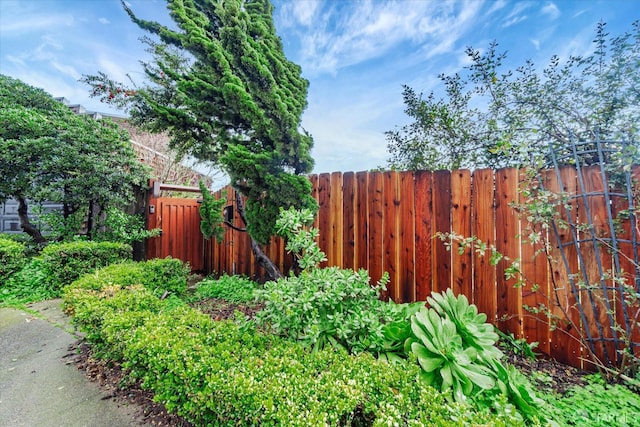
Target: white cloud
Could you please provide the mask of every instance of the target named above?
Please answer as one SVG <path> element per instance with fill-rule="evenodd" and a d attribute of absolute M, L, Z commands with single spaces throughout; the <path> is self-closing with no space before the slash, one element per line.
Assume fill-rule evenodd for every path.
<path fill-rule="evenodd" d="M 523 21 L 527 19 L 527 15 L 521 15 L 519 16 L 515 16 L 502 24 L 502 27 L 505 28 L 509 27 Z"/>
<path fill-rule="evenodd" d="M 64 74 L 69 76 L 75 80 L 77 80 L 81 78 L 81 73 L 78 72 L 72 65 L 64 64 L 59 63 L 57 60 L 51 60 L 50 63 L 54 69 L 58 70 L 59 71 Z"/>
<path fill-rule="evenodd" d="M 523 13 L 530 7 L 531 7 L 531 3 L 520 2 L 515 4 L 511 11 L 509 13 L 504 19 L 502 26 L 502 28 L 506 28 L 510 26 L 514 25 L 527 19 L 527 15 Z"/>
<path fill-rule="evenodd" d="M 536 50 L 539 50 L 540 46 L 540 41 L 536 39 L 530 39 L 531 44 L 532 43 Z"/>
<path fill-rule="evenodd" d="M 26 32 L 32 32 L 36 30 L 58 29 L 64 26 L 68 27 L 73 25 L 74 21 L 74 17 L 69 14 L 58 14 L 43 16 L 32 16 L 30 17 L 17 19 L 17 16 L 8 15 L 4 15 L 0 21 L 0 33 L 4 36 L 10 34 L 16 34 Z"/>
<path fill-rule="evenodd" d="M 300 34 L 300 40 L 303 69 L 314 74 L 328 73 L 334 75 L 342 68 L 384 56 L 397 46 L 405 42 L 428 46 L 427 52 L 431 55 L 449 51 L 453 45 L 473 22 L 483 4 L 477 1 L 457 2 L 412 2 L 409 9 L 406 3 L 369 1 L 359 2 L 324 3 L 325 8 L 320 9 L 314 6 L 312 15 L 308 13 L 298 15 L 300 19 L 313 20 L 313 25 L 307 32 Z M 307 7 L 306 12 L 310 11 L 309 2 L 299 2 Z M 285 13 L 291 13 L 291 6 Z"/>
<path fill-rule="evenodd" d="M 110 22 L 107 18 L 103 17 L 100 17 L 98 20 L 98 22 L 105 25 L 110 24 Z"/>
<path fill-rule="evenodd" d="M 541 10 L 542 13 L 549 16 L 552 19 L 556 19 L 560 16 L 560 12 L 557 6 L 553 3 L 547 3 Z"/>

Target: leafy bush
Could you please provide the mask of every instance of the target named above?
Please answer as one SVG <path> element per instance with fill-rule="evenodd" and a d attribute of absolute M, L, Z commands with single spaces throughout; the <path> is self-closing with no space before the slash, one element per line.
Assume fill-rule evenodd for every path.
<path fill-rule="evenodd" d="M 217 279 L 208 278 L 199 283 L 195 293 L 195 299 L 211 298 L 222 299 L 232 303 L 253 303 L 256 299 L 255 290 L 258 289 L 258 285 L 248 278 L 241 276 L 228 276 L 226 274 Z"/>
<path fill-rule="evenodd" d="M 98 268 L 111 264 L 131 259 L 132 249 L 130 245 L 107 242 L 70 242 L 72 243 L 52 244 L 42 250 L 43 270 L 46 276 L 46 280 L 53 290 L 57 290 L 75 280 L 84 274 L 91 272 Z"/>
<path fill-rule="evenodd" d="M 25 262 L 25 245 L 18 242 L 0 237 L 0 286 L 13 274 L 21 269 Z"/>
<path fill-rule="evenodd" d="M 384 324 L 396 320 L 392 315 L 400 312 L 393 310 L 395 304 L 379 301 L 380 291 L 384 290 L 389 275 L 384 275 L 376 286 L 370 286 L 370 278 L 366 270 L 355 271 L 336 267 L 318 268 L 319 263 L 326 258 L 314 240 L 317 231 L 307 226 L 314 219 L 310 210 L 298 211 L 292 208 L 281 212 L 276 224 L 276 232 L 287 239 L 287 249 L 296 255 L 301 271 L 298 276 L 293 276 L 266 283 L 264 289 L 255 291 L 255 296 L 266 304 L 256 317 L 257 324 L 278 335 L 298 340 L 317 350 L 327 345 L 343 348 L 356 353 L 367 351 L 377 353 L 385 350 Z"/>
<path fill-rule="evenodd" d="M 264 309 L 257 313 L 256 320 L 257 324 L 266 328 L 272 333 L 298 340 L 316 349 L 321 348 L 328 344 L 345 348 L 356 353 L 364 351 L 378 352 L 383 349 L 384 338 L 383 331 L 384 324 L 393 320 L 387 307 L 391 304 L 379 300 L 379 293 L 384 287 L 387 276 L 376 286 L 371 286 L 368 273 L 364 270 L 356 271 L 330 267 L 301 272 L 300 276 L 293 276 L 266 283 L 263 290 L 255 290 L 257 297 L 265 303 Z"/>
<path fill-rule="evenodd" d="M 49 286 L 46 280 L 46 275 L 43 268 L 43 260 L 39 257 L 35 257 L 29 259 L 21 269 L 6 280 L 4 286 L 0 287 L 0 302 L 5 305 L 20 306 L 32 302 L 40 301 L 57 297 L 58 293 Z"/>
<path fill-rule="evenodd" d="M 85 275 L 73 282 L 63 290 L 63 296 L 69 294 L 75 289 L 79 289 L 95 291 L 101 291 L 107 286 L 117 285 L 123 287 L 140 284 L 159 297 L 169 294 L 180 296 L 185 292 L 187 279 L 190 269 L 178 259 L 167 258 L 165 259 L 155 259 L 143 262 L 128 261 L 107 266 Z"/>
<path fill-rule="evenodd" d="M 443 396 L 431 388 L 416 383 L 417 365 L 395 368 L 366 354 L 351 356 L 341 350 L 327 349 L 311 353 L 301 345 L 241 328 L 231 322 L 215 322 L 205 315 L 185 306 L 168 311 L 166 304 L 141 287 L 122 288 L 113 286 L 98 291 L 74 287 L 73 292 L 86 294 L 86 300 L 75 306 L 76 317 L 82 318 L 78 322 L 94 333 L 91 337 L 99 345 L 103 356 L 121 360 L 134 378 L 138 378 L 155 393 L 154 399 L 197 425 L 278 425 L 297 426 L 320 425 L 438 425 L 442 426 L 490 424 L 498 426 L 519 425 L 513 417 L 499 418 L 485 414 L 477 414 L 471 406 L 448 403 Z"/>

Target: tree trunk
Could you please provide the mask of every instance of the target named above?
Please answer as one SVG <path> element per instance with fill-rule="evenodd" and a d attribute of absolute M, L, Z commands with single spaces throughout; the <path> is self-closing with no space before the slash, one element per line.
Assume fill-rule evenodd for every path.
<path fill-rule="evenodd" d="M 283 277 L 283 275 L 275 264 L 264 252 L 258 243 L 250 235 L 252 251 L 256 259 L 262 267 L 266 270 L 267 274 L 271 280 L 277 280 Z M 244 206 L 242 200 L 242 195 L 236 189 L 235 194 L 237 209 L 239 215 L 246 227 L 247 224 L 245 215 Z"/>
<path fill-rule="evenodd" d="M 18 214 L 20 222 L 20 225 L 23 231 L 32 237 L 33 240 L 38 244 L 42 244 L 46 243 L 46 240 L 38 229 L 30 223 L 28 215 L 28 205 L 25 198 L 19 197 L 17 200 L 19 204 L 18 210 Z"/>

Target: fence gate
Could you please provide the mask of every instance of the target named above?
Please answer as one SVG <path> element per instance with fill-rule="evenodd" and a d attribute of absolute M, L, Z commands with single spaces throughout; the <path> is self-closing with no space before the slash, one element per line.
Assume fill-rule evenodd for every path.
<path fill-rule="evenodd" d="M 162 258 L 169 256 L 188 262 L 193 272 L 205 272 L 204 250 L 205 242 L 200 229 L 199 201 L 194 198 L 181 198 L 159 197 L 161 190 L 170 191 L 193 192 L 200 192 L 199 188 L 160 184 L 152 181 L 152 190 L 149 196 L 147 207 L 147 225 L 149 229 L 158 228 L 162 230 L 161 235 L 148 240 L 146 253 L 147 259 Z"/>

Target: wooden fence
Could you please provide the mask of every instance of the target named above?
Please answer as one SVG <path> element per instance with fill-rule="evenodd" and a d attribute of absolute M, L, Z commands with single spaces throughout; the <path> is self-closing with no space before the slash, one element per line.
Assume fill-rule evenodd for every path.
<path fill-rule="evenodd" d="M 584 324 L 573 308 L 575 298 L 567 283 L 567 272 L 560 262 L 548 263 L 544 256 L 533 257 L 540 247 L 527 243 L 523 234 L 529 224 L 517 214 L 511 203 L 521 203 L 519 188 L 523 180 L 520 170 L 508 168 L 495 171 L 487 169 L 446 171 L 329 173 L 310 176 L 314 195 L 320 207 L 315 223 L 320 232 L 317 243 L 327 256 L 326 265 L 368 270 L 374 283 L 387 271 L 391 279 L 385 296 L 397 302 L 423 301 L 432 292 L 452 288 L 456 294 L 462 293 L 503 330 L 540 344 L 538 349 L 564 363 L 580 367 L 586 351 L 575 338 L 577 332 L 563 322 L 554 329 L 545 314 L 531 314 L 523 306 L 551 305 L 544 295 L 552 295 L 553 287 L 557 288 L 558 302 L 568 309 L 577 327 L 588 328 L 597 335 L 596 320 L 607 321 L 597 307 Z M 194 269 L 217 273 L 242 274 L 258 280 L 265 280 L 265 272 L 254 259 L 247 234 L 228 229 L 221 244 L 211 241 L 203 243 L 204 265 L 191 260 Z M 510 264 L 504 260 L 492 266 L 489 257 L 466 251 L 460 255 L 457 250 L 449 251 L 441 240 L 433 238 L 437 232 L 453 232 L 465 236 L 476 236 L 512 259 L 520 258 L 523 273 L 529 281 L 524 287 L 514 287 L 516 279 L 506 279 L 504 273 Z M 175 254 L 172 250 L 181 238 L 193 244 L 202 238 L 196 235 L 197 226 L 176 225 L 181 231 L 173 233 L 173 220 L 181 215 L 195 215 L 178 202 L 175 207 L 162 207 L 163 242 L 151 246 L 157 255 Z M 283 240 L 278 238 L 263 249 L 282 271 L 288 271 L 293 263 L 292 255 L 285 253 Z M 576 170 L 569 167 L 561 170 L 564 188 L 560 189 L 556 175 L 550 172 L 545 178 L 545 187 L 559 192 L 575 190 Z M 585 168 L 590 184 L 602 187 L 602 179 L 596 169 Z M 594 199 L 589 201 L 597 219 L 603 204 Z M 230 205 L 234 204 L 232 188 L 226 188 Z M 573 200 L 575 214 L 579 215 L 581 201 Z M 599 332 L 605 346 L 607 332 Z M 633 341 L 640 342 L 640 336 L 634 332 Z M 235 224 L 242 227 L 236 214 Z M 534 283 L 540 288 L 536 293 L 533 288 Z M 556 307 L 553 314 L 561 314 Z M 566 237 L 560 232 L 560 241 Z M 552 242 L 556 246 L 564 242 Z"/>

